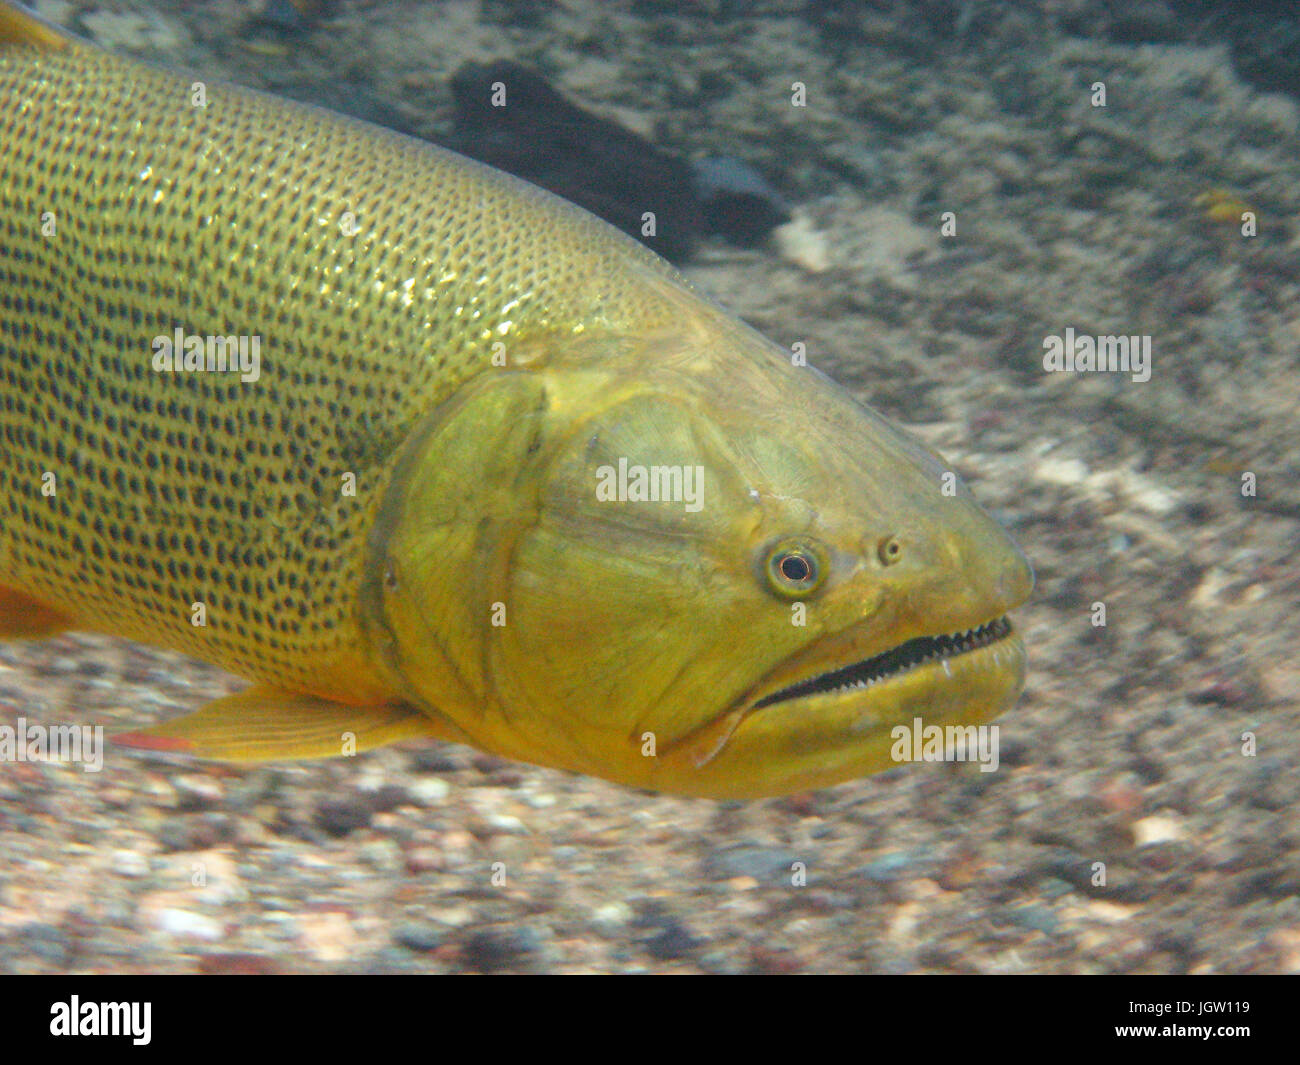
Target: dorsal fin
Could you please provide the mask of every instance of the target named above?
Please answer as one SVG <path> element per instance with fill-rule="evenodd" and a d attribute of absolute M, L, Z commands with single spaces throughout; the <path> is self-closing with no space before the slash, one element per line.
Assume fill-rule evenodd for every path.
<path fill-rule="evenodd" d="M 17 45 L 53 50 L 64 48 L 70 43 L 70 38 L 61 31 L 20 5 L 0 0 L 0 48 Z"/>

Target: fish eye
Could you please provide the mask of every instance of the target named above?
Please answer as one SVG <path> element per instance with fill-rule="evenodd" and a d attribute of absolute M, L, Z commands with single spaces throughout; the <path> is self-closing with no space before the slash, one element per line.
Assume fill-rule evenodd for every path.
<path fill-rule="evenodd" d="M 815 541 L 803 539 L 783 539 L 770 546 L 767 550 L 765 568 L 769 589 L 783 598 L 803 598 L 817 590 L 823 583 L 827 567 L 825 550 Z"/>

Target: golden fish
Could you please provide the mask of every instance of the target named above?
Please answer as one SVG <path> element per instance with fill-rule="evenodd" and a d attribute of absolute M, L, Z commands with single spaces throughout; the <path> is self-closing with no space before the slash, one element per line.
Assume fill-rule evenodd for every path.
<path fill-rule="evenodd" d="M 125 741 L 233 761 L 328 756 L 425 735 L 655 790 L 724 798 L 821 787 L 889 766 L 893 726 L 982 722 L 1012 705 L 1024 682 L 1025 650 L 1004 617 L 1033 587 L 1026 559 L 934 454 L 699 295 L 665 262 L 585 212 L 511 177 L 410 138 L 246 90 L 193 82 L 72 40 L 6 3 L 0 16 L 0 636 L 32 637 L 74 628 L 106 632 L 197 656 L 253 681 L 253 688 Z"/>

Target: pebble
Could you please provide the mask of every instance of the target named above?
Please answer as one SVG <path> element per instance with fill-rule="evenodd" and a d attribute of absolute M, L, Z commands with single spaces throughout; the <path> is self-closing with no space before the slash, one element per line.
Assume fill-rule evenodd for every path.
<path fill-rule="evenodd" d="M 1060 921 L 1056 914 L 1048 908 L 1030 904 L 1011 908 L 1003 911 L 1006 921 L 1012 924 L 1038 931 L 1048 935 L 1054 935 L 1059 931 Z"/>
<path fill-rule="evenodd" d="M 444 929 L 430 923 L 412 921 L 403 923 L 395 927 L 392 934 L 394 942 L 411 951 L 426 952 L 435 950 L 446 941 L 447 935 Z"/>
<path fill-rule="evenodd" d="M 541 936 L 534 928 L 525 926 L 500 929 L 488 928 L 471 934 L 464 943 L 463 956 L 467 965 L 480 971 L 487 972 L 514 967 L 526 956 L 536 951 L 541 944 Z"/>
<path fill-rule="evenodd" d="M 1088 467 L 1079 459 L 1063 459 L 1051 457 L 1043 457 L 1037 464 L 1034 470 L 1034 476 L 1038 479 L 1053 484 L 1066 486 L 1080 483 L 1086 480 L 1089 475 Z"/>
<path fill-rule="evenodd" d="M 405 857 L 399 844 L 392 839 L 384 838 L 366 841 L 358 850 L 359 859 L 379 871 L 387 873 L 398 873 L 405 863 Z"/>
<path fill-rule="evenodd" d="M 735 878 L 748 877 L 761 882 L 769 882 L 779 877 L 788 883 L 792 865 L 801 859 L 788 849 L 757 846 L 735 848 L 710 855 L 707 863 L 710 873 L 720 879 L 730 880 Z"/>
<path fill-rule="evenodd" d="M 189 774 L 172 778 L 172 784 L 176 791 L 178 809 L 185 811 L 203 810 L 222 804 L 225 795 L 224 788 L 220 780 L 211 776 L 200 774 Z"/>
<path fill-rule="evenodd" d="M 413 847 L 405 852 L 404 859 L 407 871 L 415 874 L 436 871 L 445 868 L 446 864 L 443 854 L 435 845 L 421 845 Z"/>
<path fill-rule="evenodd" d="M 1154 815 L 1132 822 L 1131 829 L 1135 846 L 1140 847 L 1171 841 L 1180 841 L 1186 838 L 1181 826 L 1175 818 L 1165 815 Z"/>
<path fill-rule="evenodd" d="M 193 822 L 189 818 L 175 817 L 162 821 L 155 831 L 155 837 L 167 851 L 183 851 L 190 850 L 194 844 Z"/>
<path fill-rule="evenodd" d="M 918 875 L 920 870 L 916 868 L 919 858 L 924 858 L 923 854 L 912 851 L 896 851 L 885 854 L 858 870 L 858 874 L 870 880 L 881 883 L 888 883 Z"/>
<path fill-rule="evenodd" d="M 406 790 L 414 801 L 422 806 L 434 806 L 444 801 L 450 793 L 451 788 L 447 781 L 437 776 L 417 778 L 406 785 Z"/>
<path fill-rule="evenodd" d="M 316 810 L 315 823 L 325 832 L 336 837 L 343 837 L 356 830 L 370 826 L 374 811 L 370 803 L 356 796 L 346 796 L 341 798 L 328 798 L 319 803 Z"/>
<path fill-rule="evenodd" d="M 501 833 L 514 834 L 527 834 L 528 828 L 519 818 L 512 815 L 493 813 L 484 817 L 484 822 L 491 828 Z"/>
<path fill-rule="evenodd" d="M 317 959 L 324 962 L 334 962 L 341 961 L 350 956 L 358 946 L 359 938 L 349 915 L 343 911 L 303 912 L 294 916 L 302 946 Z"/>
<path fill-rule="evenodd" d="M 705 952 L 699 955 L 698 961 L 699 967 L 706 972 L 718 975 L 741 975 L 747 972 L 747 967 L 740 958 L 728 951 L 714 950 Z"/>
<path fill-rule="evenodd" d="M 286 935 L 291 938 L 297 935 L 296 920 L 294 914 L 283 908 L 292 904 L 287 900 L 264 900 L 262 905 L 275 907 L 264 910 L 261 918 L 270 926 L 277 930 L 288 929 Z"/>
<path fill-rule="evenodd" d="M 823 273 L 830 268 L 830 256 L 828 243 L 824 234 L 817 229 L 812 221 L 797 209 L 791 221 L 772 231 L 779 253 L 788 261 L 814 274 Z"/>
<path fill-rule="evenodd" d="M 594 930 L 601 934 L 609 936 L 622 932 L 635 916 L 632 908 L 622 901 L 616 901 L 599 906 L 592 914 L 591 923 Z"/>
<path fill-rule="evenodd" d="M 224 852 L 214 850 L 194 853 L 182 868 L 192 886 L 198 889 L 198 899 L 208 905 L 218 906 L 231 902 L 243 901 L 248 898 L 248 893 L 240 881 L 238 867 L 232 858 Z"/>
<path fill-rule="evenodd" d="M 391 784 L 386 784 L 371 792 L 368 796 L 369 805 L 373 811 L 386 813 L 390 812 L 403 805 L 410 805 L 411 799 L 407 789 L 403 785 Z"/>
<path fill-rule="evenodd" d="M 650 956 L 660 960 L 676 960 L 692 956 L 700 945 L 700 941 L 676 918 L 664 918 L 660 931 L 644 942 L 644 949 Z"/>
<path fill-rule="evenodd" d="M 1247 104 L 1244 117 L 1259 124 L 1277 136 L 1288 137 L 1295 136 L 1300 129 L 1300 108 L 1295 100 L 1288 96 L 1280 94 L 1269 93 L 1258 95 Z"/>
<path fill-rule="evenodd" d="M 160 930 L 168 934 L 181 937 L 189 937 L 211 941 L 222 939 L 224 931 L 221 923 L 203 914 L 177 908 L 165 908 L 153 912 L 150 916 L 151 923 Z"/>
<path fill-rule="evenodd" d="M 148 874 L 150 868 L 148 859 L 143 855 L 137 852 L 125 850 L 118 850 L 113 853 L 111 864 L 113 871 L 120 875 L 135 878 L 142 877 Z"/>
<path fill-rule="evenodd" d="M 436 915 L 436 919 L 440 924 L 451 927 L 465 927 L 475 923 L 477 916 L 473 908 L 467 905 L 441 906 Z"/>
<path fill-rule="evenodd" d="M 464 769 L 464 762 L 450 755 L 447 748 L 443 746 L 432 746 L 425 748 L 421 748 L 411 752 L 412 767 L 415 771 L 423 773 L 452 773 Z"/>

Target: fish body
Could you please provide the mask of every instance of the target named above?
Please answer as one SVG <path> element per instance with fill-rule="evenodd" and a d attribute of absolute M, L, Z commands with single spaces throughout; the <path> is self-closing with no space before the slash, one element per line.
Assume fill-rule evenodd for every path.
<path fill-rule="evenodd" d="M 726 797 L 767 795 L 834 783 L 889 766 L 894 724 L 981 722 L 1010 706 L 1024 682 L 1024 647 L 1002 616 L 1030 594 L 1026 559 L 934 454 L 698 294 L 666 262 L 585 212 L 502 173 L 398 134 L 246 90 L 196 82 L 68 40 L 7 3 L 0 6 L 0 637 L 36 637 L 72 628 L 105 632 L 202 658 L 253 682 L 252 688 L 124 742 L 236 761 L 336 755 L 419 735 L 469 743 L 502 755 L 672 793 Z"/>

